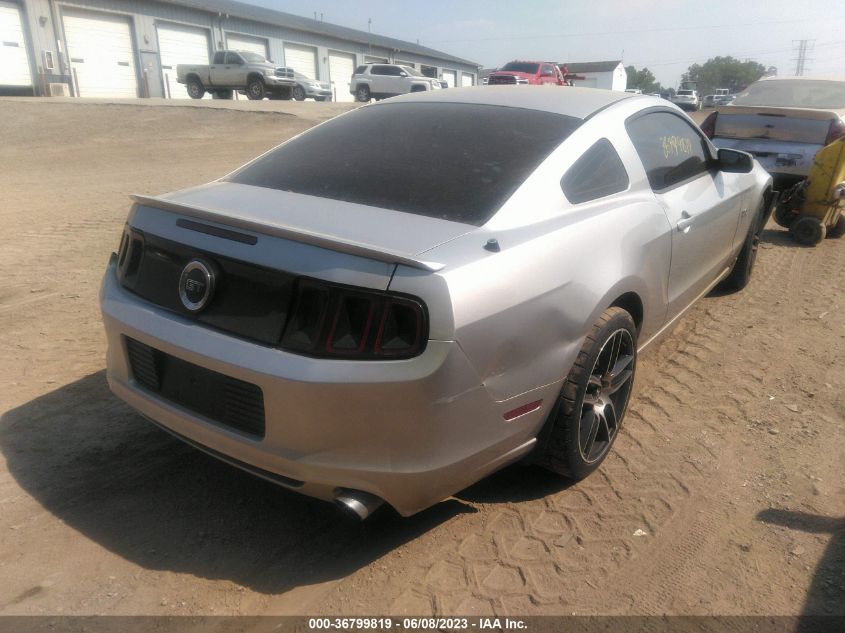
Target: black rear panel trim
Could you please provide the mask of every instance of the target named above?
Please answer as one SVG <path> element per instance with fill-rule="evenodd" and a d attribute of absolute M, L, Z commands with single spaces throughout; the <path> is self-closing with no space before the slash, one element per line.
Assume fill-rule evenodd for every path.
<path fill-rule="evenodd" d="M 182 218 L 179 218 L 176 223 L 179 227 L 195 231 L 217 237 L 250 245 L 254 245 L 258 242 L 258 237 L 222 228 L 205 224 Z"/>

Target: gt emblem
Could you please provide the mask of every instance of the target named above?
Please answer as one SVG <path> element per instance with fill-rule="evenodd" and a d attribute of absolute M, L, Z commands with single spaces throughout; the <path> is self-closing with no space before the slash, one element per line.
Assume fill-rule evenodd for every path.
<path fill-rule="evenodd" d="M 184 307 L 191 312 L 199 312 L 208 304 L 214 292 L 215 278 L 211 266 L 199 260 L 193 260 L 186 265 L 181 274 L 179 282 L 179 296 Z"/>

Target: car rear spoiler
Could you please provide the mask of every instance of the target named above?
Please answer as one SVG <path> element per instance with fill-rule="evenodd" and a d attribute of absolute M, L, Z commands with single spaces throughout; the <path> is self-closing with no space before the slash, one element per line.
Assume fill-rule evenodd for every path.
<path fill-rule="evenodd" d="M 223 213 L 192 205 L 181 204 L 163 198 L 133 194 L 129 198 L 137 204 L 188 216 L 266 235 L 270 235 L 335 251 L 367 258 L 388 263 L 399 264 L 431 272 L 435 272 L 444 268 L 444 264 L 419 259 L 408 253 L 402 253 L 332 236 L 296 228 L 263 224 L 229 216 Z"/>

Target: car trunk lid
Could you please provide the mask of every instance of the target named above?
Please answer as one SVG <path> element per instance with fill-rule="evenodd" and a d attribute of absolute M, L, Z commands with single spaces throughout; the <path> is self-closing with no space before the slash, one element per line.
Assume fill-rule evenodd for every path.
<path fill-rule="evenodd" d="M 835 111 L 759 106 L 741 106 L 733 105 L 718 109 L 715 130 L 715 137 L 727 138 L 772 140 L 823 145 L 826 138 L 832 121 L 838 117 Z"/>
<path fill-rule="evenodd" d="M 429 271 L 440 270 L 444 264 L 428 260 L 423 255 L 426 251 L 476 229 L 472 226 L 455 222 L 335 200 L 260 187 L 227 182 L 215 182 L 210 184 L 157 197 L 136 195 L 131 197 L 137 203 L 196 218 L 318 246 L 328 249 L 390 263 L 402 264 Z"/>

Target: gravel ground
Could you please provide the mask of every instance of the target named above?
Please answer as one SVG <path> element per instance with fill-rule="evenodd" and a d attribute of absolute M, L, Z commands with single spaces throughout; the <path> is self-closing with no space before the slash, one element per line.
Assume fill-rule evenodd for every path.
<path fill-rule="evenodd" d="M 408 520 L 385 509 L 364 525 L 349 525 L 327 504 L 298 496 L 208 458 L 159 431 L 109 394 L 104 377 L 104 339 L 97 307 L 97 288 L 109 254 L 117 246 L 131 192 L 154 194 L 214 179 L 282 140 L 347 108 L 340 104 L 278 104 L 271 107 L 178 107 L 0 99 L 0 223 L 0 413 L 0 614 L 179 614 L 390 613 L 535 614 L 845 614 L 845 492 L 843 488 L 845 385 L 845 243 L 829 239 L 816 248 L 799 248 L 774 224 L 766 228 L 754 280 L 742 294 L 706 297 L 693 308 L 666 339 L 642 357 L 629 415 L 614 452 L 600 471 L 576 486 L 532 468 L 513 466 Z"/>

